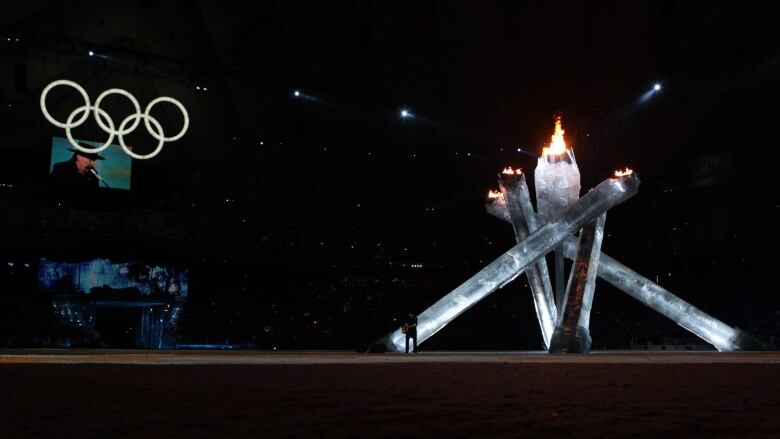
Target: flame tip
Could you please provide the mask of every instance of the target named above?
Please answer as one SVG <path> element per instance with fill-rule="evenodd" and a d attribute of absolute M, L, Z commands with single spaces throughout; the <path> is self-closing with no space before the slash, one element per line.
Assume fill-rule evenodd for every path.
<path fill-rule="evenodd" d="M 502 172 L 502 174 L 511 175 L 521 175 L 523 171 L 522 172 L 522 168 L 516 168 L 513 170 L 511 166 L 507 166 Z"/>
<path fill-rule="evenodd" d="M 634 171 L 627 167 L 623 169 L 619 169 L 614 172 L 614 176 L 617 177 L 622 177 L 631 175 Z"/>

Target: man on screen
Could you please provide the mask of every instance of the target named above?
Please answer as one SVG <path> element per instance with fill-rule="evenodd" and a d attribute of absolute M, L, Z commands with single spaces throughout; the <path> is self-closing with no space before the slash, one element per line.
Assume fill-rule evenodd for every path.
<path fill-rule="evenodd" d="M 96 160 L 104 160 L 104 157 L 96 153 L 86 153 L 75 149 L 69 148 L 73 154 L 70 160 L 61 162 L 55 163 L 52 170 L 52 181 L 56 188 L 61 189 L 74 189 L 78 190 L 87 189 L 94 189 L 98 187 L 99 183 L 99 177 L 97 171 L 94 167 Z"/>

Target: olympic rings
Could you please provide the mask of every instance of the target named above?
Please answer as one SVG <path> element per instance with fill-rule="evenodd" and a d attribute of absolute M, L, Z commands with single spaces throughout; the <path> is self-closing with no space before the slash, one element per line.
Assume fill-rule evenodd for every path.
<path fill-rule="evenodd" d="M 189 125 L 189 116 L 184 106 L 177 100 L 170 97 L 159 97 L 151 101 L 146 107 L 142 114 L 139 103 L 135 97 L 125 90 L 116 88 L 109 89 L 100 94 L 94 104 L 90 106 L 90 99 L 85 90 L 75 82 L 67 80 L 56 80 L 45 87 L 41 93 L 40 104 L 44 117 L 55 126 L 65 129 L 67 139 L 75 149 L 87 153 L 97 153 L 107 148 L 113 141 L 114 137 L 118 137 L 120 146 L 130 156 L 137 159 L 148 159 L 157 155 L 162 149 L 165 142 L 172 142 L 178 140 L 187 132 Z M 46 107 L 46 96 L 55 87 L 61 85 L 70 86 L 78 91 L 83 97 L 85 104 L 72 111 L 64 123 L 57 121 L 48 111 Z M 159 121 L 149 114 L 153 106 L 161 102 L 168 102 L 176 106 L 183 113 L 183 126 L 179 133 L 170 137 L 166 137 Z M 78 144 L 73 138 L 71 130 L 81 125 L 88 119 L 90 112 L 92 112 L 99 127 L 109 135 L 108 141 L 96 148 L 87 148 Z M 109 114 L 99 107 L 103 99 L 112 94 L 119 94 L 128 98 L 136 112 L 128 116 L 120 123 L 118 129 Z M 132 132 L 139 126 L 142 118 L 149 135 L 159 141 L 156 149 L 150 153 L 143 155 L 134 153 L 125 143 L 124 136 Z M 81 113 L 83 113 L 77 120 L 73 120 Z M 126 126 L 132 122 L 131 126 Z"/>

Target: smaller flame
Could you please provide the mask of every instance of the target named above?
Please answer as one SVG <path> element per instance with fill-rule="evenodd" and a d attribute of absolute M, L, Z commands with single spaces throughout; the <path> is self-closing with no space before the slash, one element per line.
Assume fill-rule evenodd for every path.
<path fill-rule="evenodd" d="M 502 193 L 498 191 L 489 190 L 488 197 L 490 199 L 495 199 L 502 198 Z"/>
<path fill-rule="evenodd" d="M 502 174 L 513 175 L 520 175 L 522 174 L 522 170 L 521 168 L 517 168 L 514 170 L 510 167 L 506 167 L 502 172 Z"/>
<path fill-rule="evenodd" d="M 627 167 L 624 169 L 619 169 L 614 172 L 615 177 L 621 177 L 628 176 L 632 174 L 633 174 L 633 170 Z"/>

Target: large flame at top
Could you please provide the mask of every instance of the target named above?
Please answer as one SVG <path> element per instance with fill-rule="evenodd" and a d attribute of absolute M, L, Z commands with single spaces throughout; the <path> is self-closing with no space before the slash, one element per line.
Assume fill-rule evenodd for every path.
<path fill-rule="evenodd" d="M 551 137 L 551 142 L 549 147 L 543 147 L 543 156 L 546 157 L 549 155 L 558 155 L 562 154 L 566 151 L 567 147 L 564 138 L 564 134 L 565 132 L 562 127 L 561 117 L 557 116 L 555 119 L 555 126 L 553 135 Z"/>

